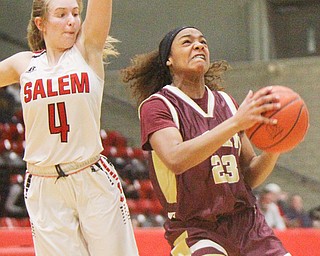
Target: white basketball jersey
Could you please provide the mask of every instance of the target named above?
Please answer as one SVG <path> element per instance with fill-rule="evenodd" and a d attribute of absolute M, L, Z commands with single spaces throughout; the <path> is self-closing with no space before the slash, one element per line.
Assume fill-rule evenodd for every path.
<path fill-rule="evenodd" d="M 26 71 L 22 74 L 20 79 L 21 89 L 21 98 L 26 135 L 26 146 L 24 158 L 25 161 L 40 166 L 48 166 L 70 162 L 80 162 L 100 153 L 103 150 L 100 137 L 100 125 L 101 107 L 104 82 L 88 65 L 75 45 L 62 55 L 57 65 L 52 67 L 48 65 L 47 56 L 46 51 L 35 53 Z"/>

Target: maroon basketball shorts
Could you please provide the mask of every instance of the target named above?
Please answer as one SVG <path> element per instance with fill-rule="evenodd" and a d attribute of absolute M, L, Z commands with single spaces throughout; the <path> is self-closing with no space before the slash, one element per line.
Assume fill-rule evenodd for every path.
<path fill-rule="evenodd" d="M 192 220 L 184 222 L 177 220 L 168 220 L 165 226 L 166 231 L 165 236 L 172 248 L 172 255 L 188 255 L 197 256 L 209 254 L 216 254 L 232 256 L 284 256 L 290 255 L 284 247 L 279 239 L 275 235 L 273 231 L 266 222 L 263 214 L 255 206 L 233 214 L 221 217 L 215 222 L 196 220 Z"/>

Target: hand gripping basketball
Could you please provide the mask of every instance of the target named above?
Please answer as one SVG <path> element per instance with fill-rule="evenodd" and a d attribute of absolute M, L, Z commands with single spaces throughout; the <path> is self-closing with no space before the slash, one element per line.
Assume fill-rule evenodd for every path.
<path fill-rule="evenodd" d="M 257 124 L 245 131 L 248 137 L 257 148 L 268 152 L 286 152 L 291 150 L 297 146 L 304 138 L 309 127 L 309 115 L 307 107 L 300 95 L 289 88 L 284 86 L 273 86 L 272 94 L 273 92 L 280 96 L 279 101 L 281 105 L 280 109 L 265 112 L 262 116 L 271 117 L 278 120 L 277 125 L 263 124 Z"/>

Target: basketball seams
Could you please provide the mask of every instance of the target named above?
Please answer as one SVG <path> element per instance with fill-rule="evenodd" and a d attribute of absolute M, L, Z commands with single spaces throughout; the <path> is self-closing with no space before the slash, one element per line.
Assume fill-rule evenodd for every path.
<path fill-rule="evenodd" d="M 296 119 L 295 120 L 295 121 L 291 128 L 286 134 L 285 136 L 284 136 L 278 141 L 273 144 L 269 145 L 271 146 L 265 147 L 261 147 L 262 150 L 266 150 L 271 148 L 274 147 L 274 146 L 279 144 L 284 140 L 290 135 L 292 131 L 296 126 L 299 121 L 302 111 L 302 110 L 304 107 L 304 105 L 302 104 Z"/>
<path fill-rule="evenodd" d="M 287 107 L 291 105 L 295 102 L 299 100 L 302 100 L 297 94 L 297 97 L 286 104 L 282 106 L 281 107 L 279 110 L 275 111 L 269 116 L 267 117 L 270 118 L 272 117 L 283 110 Z M 258 125 L 251 133 L 249 137 L 250 140 L 253 137 L 257 130 L 259 130 L 264 124 L 262 123 Z M 303 101 L 302 102 L 302 106 L 304 105 Z M 301 110 L 302 109 L 298 110 L 301 111 Z"/>

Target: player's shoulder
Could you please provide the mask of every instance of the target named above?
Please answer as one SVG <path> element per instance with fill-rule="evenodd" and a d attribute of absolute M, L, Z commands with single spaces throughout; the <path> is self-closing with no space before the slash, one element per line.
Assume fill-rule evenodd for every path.
<path fill-rule="evenodd" d="M 33 54 L 31 51 L 22 51 L 11 56 L 9 60 L 11 64 L 12 67 L 20 74 L 24 72 L 28 66 L 32 58 Z"/>
<path fill-rule="evenodd" d="M 164 102 L 168 100 L 164 95 L 159 92 L 158 92 L 156 93 L 155 93 L 151 95 L 147 98 L 143 100 L 140 104 L 140 107 L 144 105 L 149 105 L 147 106 L 154 105 L 158 105 L 158 104 L 162 105 L 166 103 Z"/>
<path fill-rule="evenodd" d="M 141 113 L 150 113 L 150 111 L 153 113 L 158 113 L 169 112 L 169 110 L 172 104 L 162 95 L 158 93 L 154 93 L 156 94 L 153 94 L 141 102 L 138 108 L 139 117 L 140 115 L 141 117 Z"/>
<path fill-rule="evenodd" d="M 167 108 L 166 105 L 166 100 L 162 95 L 158 94 L 154 94 L 152 95 L 140 103 L 139 109 L 143 109 L 144 111 L 152 109 L 155 110 L 164 109 L 162 108 Z"/>
<path fill-rule="evenodd" d="M 34 54 L 30 51 L 21 51 L 23 52 L 19 52 L 11 56 L 13 57 L 9 58 L 14 62 L 14 61 L 18 61 L 20 63 L 29 62 L 31 59 L 33 55 Z"/>

